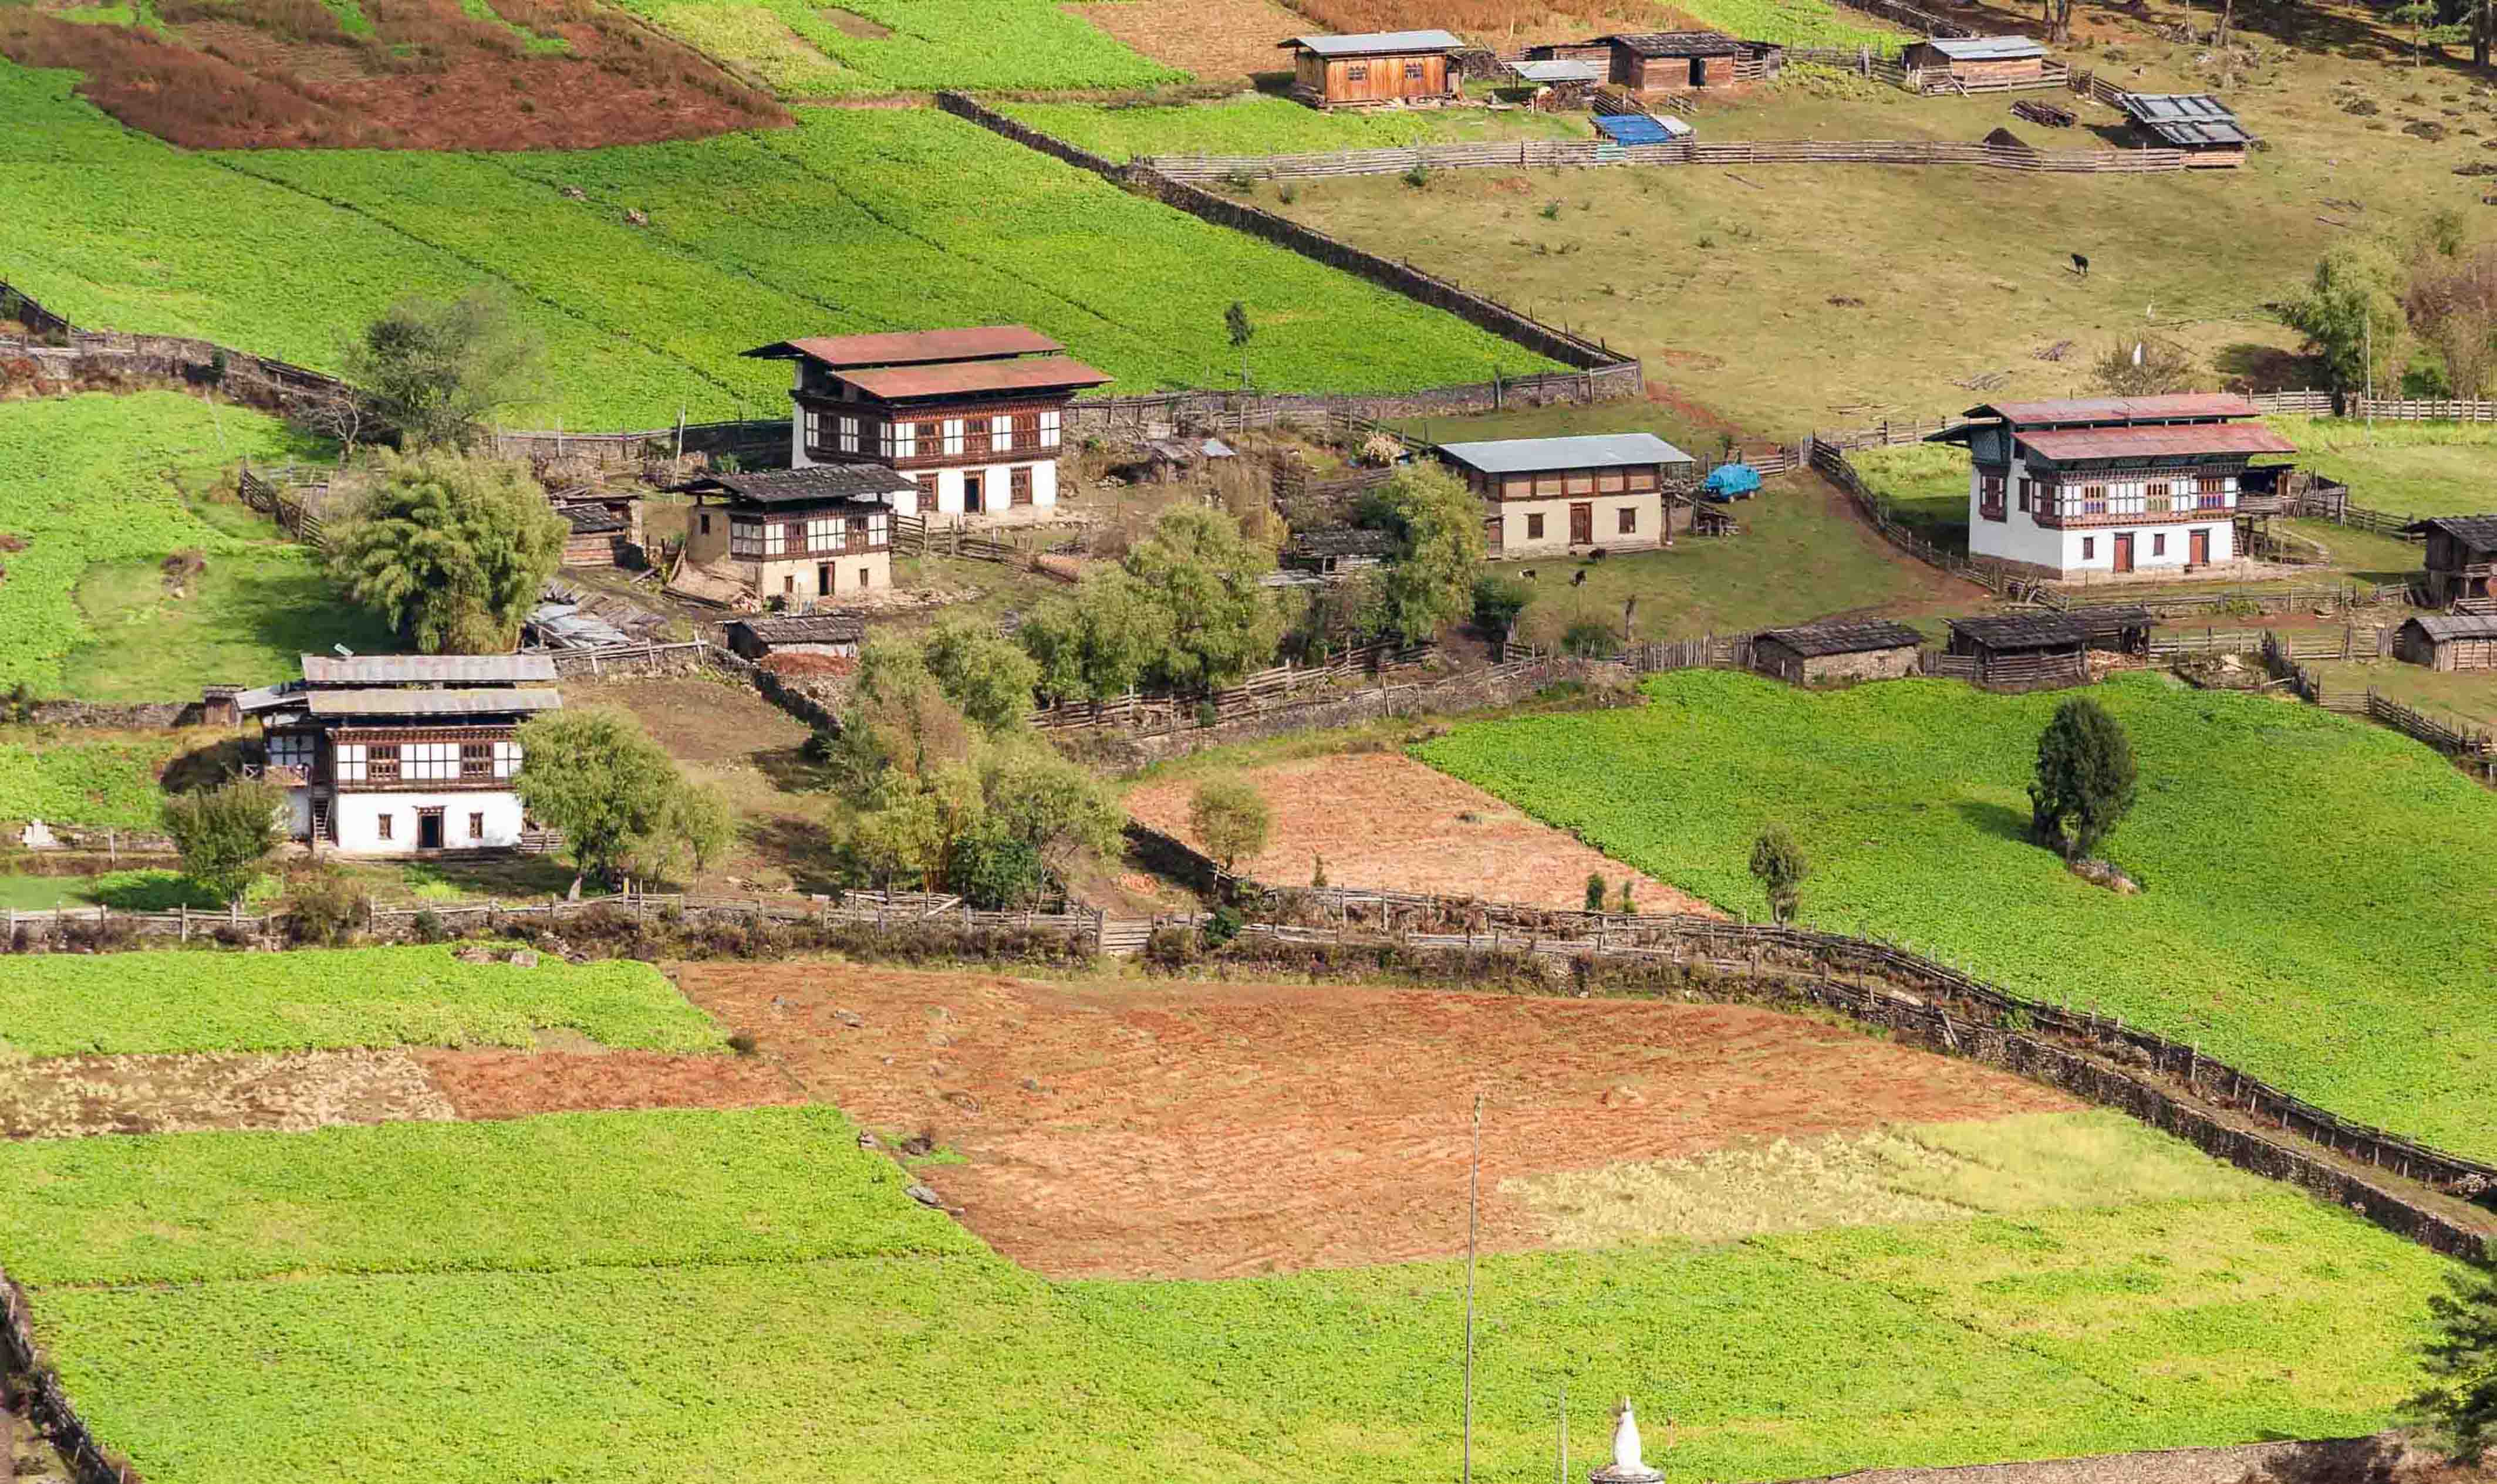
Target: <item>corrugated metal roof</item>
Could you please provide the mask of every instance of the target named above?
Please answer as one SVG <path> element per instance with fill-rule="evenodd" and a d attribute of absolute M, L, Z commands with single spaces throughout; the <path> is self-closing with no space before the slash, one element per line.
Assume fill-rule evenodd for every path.
<path fill-rule="evenodd" d="M 1439 454 L 1487 474 L 1692 462 L 1691 457 L 1658 436 L 1646 433 L 1605 434 L 1464 442 L 1438 445 Z"/>
<path fill-rule="evenodd" d="M 2014 441 L 2037 455 L 2055 461 L 2081 459 L 2194 455 L 2245 455 L 2294 452 L 2294 446 L 2261 424 L 2180 424 L 2025 430 L 2014 433 Z"/>
<path fill-rule="evenodd" d="M 525 689 L 461 690 L 372 690 L 315 691 L 305 698 L 314 716 L 455 716 L 514 714 L 559 709 L 562 703 L 557 691 Z M 539 660 L 552 670 L 553 662 L 548 656 L 522 656 Z"/>
<path fill-rule="evenodd" d="M 313 685 L 482 684 L 553 680 L 557 678 L 553 661 L 543 656 L 516 654 L 489 655 L 361 655 L 342 657 L 305 653 L 300 659 L 305 681 Z"/>
<path fill-rule="evenodd" d="M 1602 67 L 1596 62 L 1565 60 L 1531 60 L 1512 64 L 1513 71 L 1524 80 L 1539 84 L 1601 81 L 1604 75 Z"/>
<path fill-rule="evenodd" d="M 1984 647 L 2000 650 L 2011 650 L 2085 645 L 2088 634 L 2079 619 L 2062 615 L 2012 615 L 1952 618 L 1944 620 L 1955 635 L 1960 635 Z"/>
<path fill-rule="evenodd" d="M 2407 620 L 2406 627 L 2415 626 L 2436 642 L 2470 639 L 2497 639 L 2497 616 L 2457 615 L 2420 616 Z"/>
<path fill-rule="evenodd" d="M 927 397 L 988 392 L 1076 390 L 1103 385 L 1114 378 L 1065 355 L 1052 355 L 1023 359 L 959 362 L 932 364 L 888 366 L 840 372 L 841 379 L 880 398 Z"/>
<path fill-rule="evenodd" d="M 601 505 L 585 503 L 556 507 L 556 514 L 563 518 L 576 535 L 582 535 L 622 532 L 629 528 L 629 523 L 624 518 L 610 511 Z"/>
<path fill-rule="evenodd" d="M 886 506 L 893 495 L 917 489 L 911 480 L 888 465 L 870 462 L 817 464 L 804 469 L 711 474 L 676 487 L 678 492 L 728 494 L 738 501 L 768 505 L 848 503 Z"/>
<path fill-rule="evenodd" d="M 2253 140 L 2230 110 L 2213 95 L 2119 94 L 2118 106 L 2141 125 L 2165 142 L 2184 147 L 2202 145 L 2240 145 Z"/>
<path fill-rule="evenodd" d="M 1596 130 L 1616 142 L 1624 144 L 1647 144 L 1661 143 L 1690 136 L 1693 131 L 1689 125 L 1674 117 L 1664 115 L 1618 114 L 1614 115 L 1595 115 L 1592 121 Z"/>
<path fill-rule="evenodd" d="M 826 643 L 856 642 L 863 637 L 866 625 L 863 616 L 853 613 L 830 613 L 734 619 L 727 626 L 733 630 L 741 629 L 765 644 Z"/>
<path fill-rule="evenodd" d="M 1996 36 L 1961 38 L 1929 38 L 1921 44 L 1955 61 L 1980 61 L 2016 59 L 2044 56 L 2044 48 L 2039 42 L 2023 36 Z"/>
<path fill-rule="evenodd" d="M 282 684 L 247 689 L 237 693 L 234 702 L 238 711 L 246 713 L 269 710 L 295 702 L 302 693 L 300 682 L 287 682 Z"/>
<path fill-rule="evenodd" d="M 1924 637 L 1914 628 L 1889 619 L 1827 623 L 1764 630 L 1756 637 L 1783 645 L 1804 657 L 1875 651 L 1887 648 L 1919 647 Z"/>
<path fill-rule="evenodd" d="M 1745 48 L 1740 41 L 1723 33 L 1707 30 L 1633 33 L 1617 33 L 1596 38 L 1596 42 L 1617 45 L 1645 57 L 1740 56 Z"/>
<path fill-rule="evenodd" d="M 2082 426 L 2187 419 L 2257 417 L 2260 411 L 2249 400 L 2233 394 L 2185 393 L 2134 397 L 2096 397 L 1991 403 L 1970 408 L 1964 415 L 1971 418 L 1997 417 L 2008 420 L 2015 427 Z"/>
<path fill-rule="evenodd" d="M 835 368 L 926 363 L 1059 352 L 1065 348 L 1058 341 L 1019 324 L 912 332 L 874 332 L 840 336 L 797 338 L 762 346 L 743 354 L 755 359 L 807 359 Z"/>
<path fill-rule="evenodd" d="M 2441 531 L 2461 541 L 2474 551 L 2497 551 L 2497 514 L 2424 518 L 2402 527 L 2404 533 L 2419 533 Z"/>
<path fill-rule="evenodd" d="M 1466 43 L 1443 28 L 1346 35 L 1317 35 L 1297 37 L 1279 44 L 1282 47 L 1305 48 L 1322 56 L 1347 56 L 1447 51 L 1462 48 Z"/>

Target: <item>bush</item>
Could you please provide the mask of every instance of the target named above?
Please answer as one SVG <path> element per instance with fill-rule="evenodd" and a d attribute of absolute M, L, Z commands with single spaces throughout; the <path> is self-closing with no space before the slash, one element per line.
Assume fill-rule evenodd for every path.
<path fill-rule="evenodd" d="M 1576 657 L 1593 658 L 1609 657 L 1621 652 L 1621 641 L 1607 623 L 1592 617 L 1583 617 L 1571 621 L 1564 631 L 1560 647 L 1564 653 Z"/>
<path fill-rule="evenodd" d="M 1776 921 L 1783 924 L 1791 921 L 1799 901 L 1801 885 L 1810 872 L 1809 863 L 1800 844 L 1784 824 L 1771 824 L 1762 830 L 1753 845 L 1749 865 L 1751 873 L 1760 882 L 1768 898 Z"/>
<path fill-rule="evenodd" d="M 409 932 L 419 942 L 429 944 L 441 942 L 447 935 L 443 921 L 439 915 L 430 909 L 421 909 L 411 920 Z"/>
<path fill-rule="evenodd" d="M 1190 828 L 1208 854 L 1225 873 L 1230 873 L 1244 861 L 1253 858 L 1265 848 L 1272 817 L 1266 802 L 1253 786 L 1238 778 L 1214 778 L 1199 786 L 1190 805 Z"/>
<path fill-rule="evenodd" d="M 337 946 L 349 942 L 368 921 L 371 905 L 369 894 L 362 884 L 334 869 L 323 869 L 299 875 L 289 887 L 289 908 L 283 918 L 288 937 L 298 945 Z"/>
<path fill-rule="evenodd" d="M 1486 632 L 1507 633 L 1517 617 L 1533 601 L 1533 590 L 1521 580 L 1485 572 L 1477 577 L 1473 585 L 1472 620 L 1476 627 Z"/>
<path fill-rule="evenodd" d="M 244 778 L 169 799 L 163 807 L 163 822 L 181 859 L 185 874 L 220 901 L 234 901 L 246 891 L 279 842 L 278 815 L 285 805 L 284 793 L 266 781 Z"/>
<path fill-rule="evenodd" d="M 1215 909 L 1201 931 L 1203 940 L 1209 948 L 1219 948 L 1233 940 L 1240 932 L 1244 925 L 1242 914 L 1232 906 L 1225 904 Z"/>

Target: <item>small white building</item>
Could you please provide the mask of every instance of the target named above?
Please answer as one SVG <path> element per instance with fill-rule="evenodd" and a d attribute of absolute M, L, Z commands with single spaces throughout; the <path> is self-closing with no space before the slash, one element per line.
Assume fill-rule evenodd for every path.
<path fill-rule="evenodd" d="M 1971 455 L 1969 548 L 1972 557 L 1989 566 L 2056 580 L 2154 571 L 2171 577 L 2224 575 L 2238 561 L 2234 533 L 2240 477 L 2254 455 L 2294 452 L 2292 445 L 2260 423 L 2255 405 L 2232 394 L 2177 395 L 1987 404 L 1969 409 L 1968 420 L 1926 440 L 1965 444 Z"/>
<path fill-rule="evenodd" d="M 303 679 L 237 694 L 237 709 L 262 727 L 265 775 L 287 789 L 290 837 L 349 854 L 397 855 L 517 847 L 527 825 L 513 784 L 523 757 L 513 733 L 528 716 L 561 707 L 554 681 L 554 661 L 542 655 L 450 655 L 302 656 Z"/>

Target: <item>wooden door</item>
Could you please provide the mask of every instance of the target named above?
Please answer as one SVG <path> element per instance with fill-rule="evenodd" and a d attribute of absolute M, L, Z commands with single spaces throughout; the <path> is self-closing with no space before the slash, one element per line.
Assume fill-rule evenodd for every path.
<path fill-rule="evenodd" d="M 1694 88 L 1706 87 L 1708 80 L 1707 70 L 1709 61 L 1704 57 L 1691 57 L 1689 63 L 1689 84 Z"/>
<path fill-rule="evenodd" d="M 836 582 L 834 565 L 829 563 L 818 564 L 818 595 L 829 596 L 835 592 Z"/>
<path fill-rule="evenodd" d="M 437 807 L 418 809 L 418 848 L 422 850 L 439 850 L 444 848 L 444 809 Z"/>
<path fill-rule="evenodd" d="M 1009 470 L 1010 493 L 1010 504 L 1018 506 L 1030 506 L 1033 502 L 1033 481 L 1031 468 L 1027 466 L 1018 466 Z"/>
<path fill-rule="evenodd" d="M 2112 539 L 2112 570 L 2118 573 L 2134 571 L 2134 536 L 2130 533 L 2116 533 Z"/>
<path fill-rule="evenodd" d="M 1504 520 L 1498 515 L 1484 519 L 1485 547 L 1487 554 L 1497 556 L 1502 552 L 1504 545 Z"/>
<path fill-rule="evenodd" d="M 1591 545 L 1594 538 L 1593 504 L 1589 502 L 1575 502 L 1569 506 L 1569 540 L 1572 545 Z"/>
<path fill-rule="evenodd" d="M 2191 532 L 2189 538 L 2189 564 L 2197 567 L 2206 565 L 2210 562 L 2209 531 L 2197 529 Z"/>
<path fill-rule="evenodd" d="M 981 513 L 983 509 L 982 475 L 966 472 L 964 476 L 964 493 L 963 508 L 965 513 Z"/>

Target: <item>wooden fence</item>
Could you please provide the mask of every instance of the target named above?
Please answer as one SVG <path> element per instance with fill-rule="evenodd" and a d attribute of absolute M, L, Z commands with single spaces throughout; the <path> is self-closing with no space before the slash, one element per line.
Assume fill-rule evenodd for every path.
<path fill-rule="evenodd" d="M 1241 156 L 1139 157 L 1133 167 L 1181 182 L 1245 178 L 1288 179 L 1405 174 L 1438 170 L 1586 168 L 1624 165 L 1670 166 L 1692 165 L 1868 164 L 1894 166 L 1967 165 L 2030 173 L 2130 174 L 2177 172 L 2185 169 L 2183 152 L 2171 149 L 2049 151 L 2004 145 L 1925 141 L 1681 141 L 1661 144 L 1623 145 L 1597 141 L 1522 141 L 1513 142 L 1437 144 L 1310 154 Z"/>
<path fill-rule="evenodd" d="M 2288 390 L 2248 394 L 2248 398 L 2261 413 L 2317 416 L 2333 416 L 2338 409 L 2334 394 L 2318 390 Z"/>
<path fill-rule="evenodd" d="M 2268 674 L 2287 682 L 2298 697 L 2326 710 L 2358 716 L 2410 737 L 2453 759 L 2492 786 L 2497 786 L 2497 732 L 2450 724 L 2381 694 L 2372 687 L 2335 690 L 2301 661 L 2348 657 L 2334 654 L 2316 654 L 2266 631 L 2258 649 Z M 2389 630 L 2381 641 L 2389 647 Z"/>
<path fill-rule="evenodd" d="M 1200 698 L 1133 692 L 1107 702 L 1064 702 L 1036 710 L 1030 716 L 1031 725 L 1046 732 L 1111 727 L 1149 732 L 1217 724 L 1299 702 L 1356 679 L 1374 678 L 1428 660 L 1437 650 L 1432 644 L 1404 647 L 1381 643 L 1346 650 L 1317 665 L 1284 664 L 1252 674 L 1234 684 Z"/>
<path fill-rule="evenodd" d="M 2171 658 L 2185 654 L 2218 652 L 2257 653 L 2275 652 L 2293 661 L 2370 661 L 2389 655 L 2391 629 L 2344 626 L 2336 633 L 2292 632 L 2284 636 L 2268 629 L 2162 628 L 2150 634 L 2146 653 L 2152 659 Z"/>
<path fill-rule="evenodd" d="M 2066 85 L 2070 90 L 2097 103 L 2112 108 L 2121 108 L 2121 99 L 2128 90 L 2109 83 L 2098 77 L 2094 71 L 2073 69 L 2067 75 Z"/>
<path fill-rule="evenodd" d="M 246 460 L 237 470 L 237 493 L 244 505 L 268 515 L 300 543 L 326 548 L 325 522 L 297 489 L 326 489 L 326 486 L 284 486 L 253 471 Z"/>
<path fill-rule="evenodd" d="M 2483 399 L 2370 398 L 2363 396 L 2353 396 L 2345 399 L 2343 416 L 2353 419 L 2397 421 L 2449 421 L 2474 423 L 2497 422 L 2497 400 Z"/>
<path fill-rule="evenodd" d="M 1817 435 L 1807 441 L 1809 465 L 1826 478 L 1849 497 L 1879 533 L 1904 552 L 1953 576 L 1977 584 L 2003 596 L 2012 596 L 2022 586 L 2003 573 L 1981 567 L 1957 554 L 1946 552 L 1890 517 L 1886 500 L 1874 491 L 1846 458 L 1839 445 L 1822 443 Z"/>
<path fill-rule="evenodd" d="M 106 1454 L 62 1387 L 57 1372 L 44 1361 L 34 1332 L 31 1310 L 22 1289 L 0 1271 L 0 1370 L 22 1375 L 27 1414 L 69 1466 L 77 1484 L 135 1484 L 136 1476 Z M 5 1418 L 0 1416 L 0 1479 L 14 1477 L 9 1451 L 15 1442 Z"/>
<path fill-rule="evenodd" d="M 2404 601 L 2411 590 L 2407 584 L 2366 584 L 2353 583 L 2333 584 L 2296 584 L 2262 587 L 2235 586 L 2190 592 L 2164 590 L 2126 591 L 2132 584 L 2109 584 L 2085 595 L 2039 585 L 2026 591 L 2027 600 L 2063 613 L 2085 614 L 2095 609 L 2141 607 L 2157 617 L 2182 617 L 2240 609 L 2265 614 L 2301 610 L 2339 611 Z"/>

